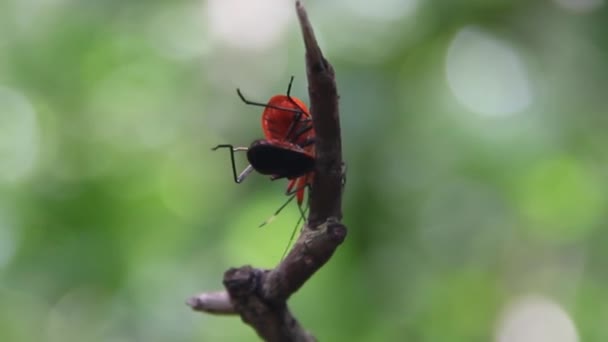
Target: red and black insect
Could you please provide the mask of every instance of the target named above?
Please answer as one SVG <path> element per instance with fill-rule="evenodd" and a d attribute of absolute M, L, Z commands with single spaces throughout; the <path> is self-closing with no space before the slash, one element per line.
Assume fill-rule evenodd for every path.
<path fill-rule="evenodd" d="M 293 77 L 291 77 L 286 94 L 273 96 L 266 104 L 247 100 L 237 88 L 237 93 L 241 100 L 249 105 L 265 107 L 262 116 L 262 127 L 265 138 L 254 141 L 249 147 L 235 147 L 229 143 L 216 146 L 212 149 L 228 148 L 230 152 L 234 181 L 239 184 L 254 170 L 265 175 L 270 175 L 272 180 L 285 178 L 289 180 L 286 192 L 289 198 L 271 217 L 262 223 L 260 227 L 268 223 L 275 217 L 296 197 L 301 216 L 293 230 L 288 244 L 283 255 L 284 256 L 295 235 L 296 230 L 304 216 L 307 209 L 302 209 L 306 188 L 310 188 L 314 174 L 315 158 L 314 140 L 315 136 L 311 116 L 306 105 L 300 99 L 290 96 Z M 237 175 L 234 152 L 246 151 L 249 164 L 241 173 Z"/>
<path fill-rule="evenodd" d="M 265 175 L 270 175 L 272 180 L 285 178 L 289 180 L 286 193 L 290 197 L 286 203 L 279 208 L 273 217 L 277 215 L 293 198 L 297 198 L 298 206 L 301 210 L 306 188 L 311 185 L 315 160 L 314 149 L 314 133 L 311 116 L 305 104 L 297 98 L 290 96 L 293 76 L 290 81 L 285 95 L 275 95 L 266 104 L 247 100 L 237 88 L 237 93 L 243 102 L 249 105 L 265 107 L 262 116 L 262 127 L 265 139 L 256 140 L 248 147 L 235 147 L 229 143 L 216 146 L 212 149 L 228 148 L 230 152 L 233 175 L 236 183 L 240 183 L 254 170 Z M 246 151 L 249 164 L 241 173 L 237 175 L 234 152 Z M 266 220 L 262 225 L 270 221 Z"/>

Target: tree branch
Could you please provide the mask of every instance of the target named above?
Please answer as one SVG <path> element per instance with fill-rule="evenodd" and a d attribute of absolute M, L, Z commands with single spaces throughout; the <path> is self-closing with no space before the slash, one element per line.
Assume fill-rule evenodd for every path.
<path fill-rule="evenodd" d="M 330 259 L 336 249 L 343 241 L 347 235 L 346 227 L 340 223 L 342 217 L 341 200 L 345 177 L 342 159 L 339 117 L 338 96 L 333 68 L 323 55 L 318 45 L 306 11 L 300 2 L 296 0 L 296 10 L 302 31 L 306 54 L 306 66 L 312 118 L 316 136 L 315 145 L 316 159 L 315 174 L 310 197 L 310 213 L 298 239 L 288 254 L 277 267 L 271 270 L 262 270 L 247 266 L 229 269 L 225 272 L 223 282 L 227 292 L 213 292 L 201 294 L 188 300 L 188 304 L 193 310 L 216 314 L 227 314 L 238 313 L 243 321 L 252 326 L 260 337 L 267 341 L 316 341 L 314 337 L 305 331 L 288 309 L 286 302 L 306 281 Z"/>
<path fill-rule="evenodd" d="M 231 302 L 227 292 L 225 291 L 218 291 L 214 292 L 206 292 L 190 298 L 187 303 L 193 310 L 215 314 L 235 314 L 237 313 L 234 307 Z"/>

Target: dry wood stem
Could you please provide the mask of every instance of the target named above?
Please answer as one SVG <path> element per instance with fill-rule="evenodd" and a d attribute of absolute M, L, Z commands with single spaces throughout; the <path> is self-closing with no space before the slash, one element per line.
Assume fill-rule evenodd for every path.
<path fill-rule="evenodd" d="M 244 322 L 252 326 L 260 337 L 266 341 L 279 342 L 294 341 L 303 342 L 316 341 L 315 337 L 305 331 L 289 310 L 287 300 L 318 270 L 330 259 L 336 249 L 343 241 L 347 235 L 346 227 L 340 223 L 342 218 L 341 205 L 342 192 L 344 184 L 344 165 L 342 159 L 338 96 L 333 67 L 324 57 L 318 45 L 306 11 L 300 1 L 296 1 L 296 11 L 301 28 L 306 52 L 305 56 L 311 113 L 316 136 L 315 144 L 316 154 L 315 176 L 310 197 L 310 213 L 298 239 L 291 250 L 278 266 L 271 270 L 256 269 L 250 266 L 229 269 L 225 272 L 223 281 L 226 291 L 204 293 L 189 299 L 187 303 L 193 310 L 216 314 L 239 314 Z"/>

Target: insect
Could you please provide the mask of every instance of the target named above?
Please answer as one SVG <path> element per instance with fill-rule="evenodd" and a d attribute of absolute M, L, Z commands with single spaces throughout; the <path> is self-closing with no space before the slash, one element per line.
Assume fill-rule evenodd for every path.
<path fill-rule="evenodd" d="M 312 180 L 312 172 L 314 168 L 314 151 L 306 150 L 307 144 L 303 147 L 299 145 L 285 141 L 274 139 L 260 139 L 255 141 L 248 147 L 235 147 L 230 144 L 224 144 L 218 145 L 212 149 L 229 148 L 234 179 L 236 183 L 241 183 L 254 169 L 261 174 L 271 176 L 271 180 L 275 180 L 285 178 L 289 180 L 286 193 L 288 195 L 293 195 L 298 198 L 296 199 L 300 207 L 303 201 L 305 189 Z M 237 176 L 234 152 L 240 152 L 246 150 L 247 158 L 250 164 Z"/>
<path fill-rule="evenodd" d="M 247 100 L 237 88 L 237 94 L 245 104 L 264 107 L 261 124 L 265 138 L 254 141 L 249 147 L 235 147 L 230 144 L 218 145 L 212 149 L 228 148 L 230 152 L 234 181 L 239 184 L 254 170 L 262 174 L 271 176 L 271 180 L 287 178 L 288 182 L 286 193 L 289 197 L 277 210 L 271 217 L 262 223 L 260 228 L 273 220 L 293 199 L 297 198 L 298 207 L 301 214 L 293 230 L 283 255 L 285 256 L 294 237 L 298 226 L 305 216 L 306 209 L 302 209 L 306 188 L 310 188 L 312 182 L 315 159 L 314 141 L 315 135 L 310 114 L 305 104 L 297 98 L 289 96 L 293 80 L 292 75 L 285 95 L 275 95 L 266 104 Z M 246 151 L 249 164 L 241 173 L 237 175 L 234 153 Z"/>
<path fill-rule="evenodd" d="M 310 114 L 305 104 L 297 98 L 290 96 L 293 79 L 292 75 L 285 95 L 275 95 L 266 104 L 247 100 L 238 88 L 236 92 L 243 102 L 249 105 L 264 107 L 261 119 L 262 127 L 265 139 L 256 140 L 248 147 L 235 147 L 229 143 L 216 146 L 212 149 L 228 148 L 230 152 L 233 175 L 236 183 L 240 183 L 254 170 L 265 175 L 270 175 L 272 180 L 287 178 L 288 182 L 286 193 L 290 197 L 286 203 L 279 208 L 273 217 L 263 223 L 262 226 L 266 224 L 284 208 L 296 196 L 299 209 L 301 210 L 306 188 L 311 185 L 314 165 L 314 131 Z M 249 164 L 241 173 L 237 175 L 234 152 L 246 151 Z"/>

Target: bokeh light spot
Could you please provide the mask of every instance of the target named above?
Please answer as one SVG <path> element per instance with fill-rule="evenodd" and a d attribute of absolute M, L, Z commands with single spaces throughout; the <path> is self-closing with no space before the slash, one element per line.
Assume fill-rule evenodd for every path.
<path fill-rule="evenodd" d="M 393 0 L 384 0 L 371 2 L 360 0 L 351 1 L 341 0 L 333 2 L 328 2 L 321 12 L 321 29 L 318 34 L 318 38 L 322 46 L 330 45 L 334 54 L 339 54 L 342 58 L 359 64 L 374 65 L 391 63 L 391 58 L 400 58 L 400 48 L 417 40 L 420 32 L 425 30 L 418 17 L 418 0 L 397 1 Z M 332 32 L 323 36 L 323 32 Z"/>
<path fill-rule="evenodd" d="M 496 338 L 496 342 L 575 342 L 579 341 L 577 331 L 573 321 L 566 311 L 560 306 L 552 300 L 541 296 L 527 296 L 522 298 L 518 298 L 508 305 L 499 323 Z"/>
<path fill-rule="evenodd" d="M 165 55 L 177 59 L 186 59 L 195 58 L 208 52 L 209 48 L 208 36 L 204 24 L 204 14 L 200 3 L 188 3 L 188 5 L 171 7 L 160 12 L 157 16 L 152 19 L 148 28 L 149 38 L 159 51 Z"/>
<path fill-rule="evenodd" d="M 24 95 L 12 89 L 0 86 L 0 161 L 0 182 L 12 183 L 17 182 L 25 178 L 33 168 L 37 159 L 39 150 L 39 133 L 37 117 L 32 105 Z"/>
<path fill-rule="evenodd" d="M 604 5 L 604 0 L 554 0 L 560 7 L 564 9 L 572 12 L 581 13 L 587 13 L 595 10 L 599 8 Z"/>
<path fill-rule="evenodd" d="M 292 2 L 279 0 L 260 0 L 256 1 L 240 0 L 208 0 L 207 5 L 208 24 L 211 36 L 231 46 L 248 49 L 263 49 L 275 44 L 286 31 L 289 21 L 293 18 L 292 11 Z"/>
<path fill-rule="evenodd" d="M 418 0 L 383 0 L 371 2 L 366 0 L 341 0 L 334 3 L 334 5 L 344 6 L 359 16 L 372 19 L 383 20 L 399 19 L 403 16 L 408 15 L 414 12 L 418 5 Z"/>
<path fill-rule="evenodd" d="M 523 111 L 531 102 L 532 96 L 527 74 L 522 61 L 513 48 L 506 43 L 497 39 L 491 35 L 474 27 L 465 27 L 456 34 L 447 51 L 446 64 L 446 74 L 448 85 L 458 101 L 475 113 L 486 116 L 503 116 Z"/>

